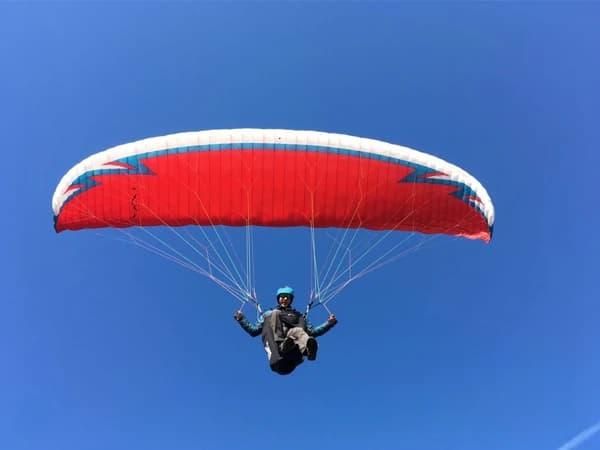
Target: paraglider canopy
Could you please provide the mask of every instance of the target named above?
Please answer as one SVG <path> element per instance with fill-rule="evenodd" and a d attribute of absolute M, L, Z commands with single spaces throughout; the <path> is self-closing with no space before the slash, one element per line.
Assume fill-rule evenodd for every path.
<path fill-rule="evenodd" d="M 52 201 L 56 232 L 86 228 L 162 225 L 225 225 L 300 226 L 358 228 L 378 230 L 401 230 L 448 234 L 489 241 L 494 221 L 493 206 L 487 193 L 478 181 L 461 169 L 436 157 L 411 149 L 378 141 L 342 135 L 308 131 L 237 129 L 183 133 L 148 139 L 119 146 L 91 156 L 75 166 L 63 177 L 56 190 Z"/>

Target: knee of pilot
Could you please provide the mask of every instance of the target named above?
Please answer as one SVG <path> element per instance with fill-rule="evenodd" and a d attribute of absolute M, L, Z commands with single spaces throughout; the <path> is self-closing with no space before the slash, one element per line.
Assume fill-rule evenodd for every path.
<path fill-rule="evenodd" d="M 291 335 L 297 336 L 301 335 L 305 333 L 305 330 L 301 327 L 293 327 L 288 331 L 288 335 L 293 334 Z"/>

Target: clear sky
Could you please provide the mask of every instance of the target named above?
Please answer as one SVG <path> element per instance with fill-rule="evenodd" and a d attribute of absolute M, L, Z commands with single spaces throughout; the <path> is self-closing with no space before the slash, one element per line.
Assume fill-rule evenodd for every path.
<path fill-rule="evenodd" d="M 599 449 L 600 394 L 599 259 L 597 179 L 599 131 L 600 5 L 591 3 L 381 3 L 363 2 L 141 3 L 4 3 L 0 3 L 0 127 L 3 143 L 2 295 L 0 321 L 0 448 L 14 450 L 294 449 L 525 450 Z M 245 335 L 231 318 L 239 303 L 209 280 L 126 243 L 110 232 L 54 232 L 50 200 L 58 181 L 69 168 L 88 155 L 125 142 L 174 132 L 239 127 L 311 129 L 375 138 L 424 150 L 465 168 L 484 184 L 496 205 L 495 234 L 490 244 L 444 237 L 352 284 L 330 304 L 341 323 L 320 341 L 319 359 L 284 378 L 270 372 L 259 340 Z M 296 306 L 304 307 L 309 284 L 307 233 L 263 230 L 255 241 L 258 294 L 266 306 L 272 303 L 275 289 L 286 282 L 297 288 Z M 316 322 L 326 317 L 322 308 L 312 316 Z"/>

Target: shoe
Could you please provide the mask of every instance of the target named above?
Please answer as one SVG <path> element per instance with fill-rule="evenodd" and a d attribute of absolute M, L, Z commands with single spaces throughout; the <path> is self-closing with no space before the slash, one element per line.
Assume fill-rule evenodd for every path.
<path fill-rule="evenodd" d="M 307 359 L 311 361 L 317 360 L 316 359 L 316 358 L 318 346 L 316 339 L 312 338 L 309 338 L 306 345 L 307 349 Z"/>
<path fill-rule="evenodd" d="M 280 347 L 280 353 L 284 354 L 289 352 L 296 346 L 295 342 L 292 338 L 286 337 Z"/>

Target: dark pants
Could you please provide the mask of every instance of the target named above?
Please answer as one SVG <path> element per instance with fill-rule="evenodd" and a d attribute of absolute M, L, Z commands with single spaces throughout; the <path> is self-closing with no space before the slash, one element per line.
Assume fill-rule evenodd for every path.
<path fill-rule="evenodd" d="M 284 375 L 291 373 L 299 364 L 303 362 L 303 356 L 297 344 L 289 351 L 284 354 L 280 353 L 279 344 L 283 339 L 275 334 L 278 327 L 278 315 L 275 311 L 265 322 L 262 328 L 262 340 L 269 358 L 269 365 L 274 372 Z"/>

